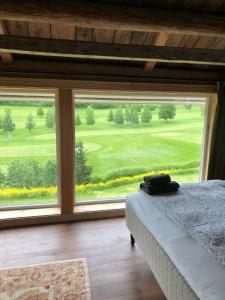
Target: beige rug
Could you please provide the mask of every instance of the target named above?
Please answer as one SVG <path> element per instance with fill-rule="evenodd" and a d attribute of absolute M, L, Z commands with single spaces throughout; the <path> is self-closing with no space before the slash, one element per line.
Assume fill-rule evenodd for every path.
<path fill-rule="evenodd" d="M 61 261 L 52 263 L 36 265 L 26 267 L 6 269 L 0 270 L 0 300 L 90 300 L 91 298 L 87 264 L 86 259 L 82 258 L 73 260 Z"/>

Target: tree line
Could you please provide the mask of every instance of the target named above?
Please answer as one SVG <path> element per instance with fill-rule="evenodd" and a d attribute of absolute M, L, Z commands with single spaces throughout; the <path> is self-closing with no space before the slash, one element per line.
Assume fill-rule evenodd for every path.
<path fill-rule="evenodd" d="M 0 129 L 3 129 L 3 131 L 7 132 L 9 137 L 11 137 L 12 132 L 16 129 L 16 124 L 13 120 L 11 113 L 11 109 L 6 109 L 4 113 L 4 117 L 0 116 Z M 46 111 L 46 113 L 44 110 L 40 105 L 37 109 L 36 114 L 39 118 L 41 118 L 45 116 L 45 124 L 47 128 L 54 128 L 55 126 L 55 111 L 53 107 L 49 107 Z M 25 124 L 25 128 L 30 132 L 35 128 L 36 124 L 33 116 L 31 112 L 30 112 L 27 117 Z"/>
<path fill-rule="evenodd" d="M 121 125 L 125 123 L 139 124 L 140 123 L 147 124 L 151 122 L 152 118 L 152 112 L 158 107 L 154 105 L 149 105 L 131 104 L 124 107 L 121 106 L 113 108 L 115 109 L 110 108 L 108 113 L 107 120 L 109 123 L 113 122 L 116 124 Z M 159 119 L 167 120 L 175 118 L 176 114 L 176 106 L 173 104 L 163 104 L 159 105 L 158 114 Z M 95 119 L 94 108 L 90 105 L 86 108 L 85 121 L 86 125 L 95 125 Z M 83 121 L 77 113 L 76 115 L 75 122 L 76 126 L 82 125 Z"/>
<path fill-rule="evenodd" d="M 0 168 L 0 187 L 3 188 L 28 188 L 26 189 L 37 187 L 45 187 L 56 186 L 57 181 L 57 177 L 56 160 L 48 160 L 45 164 L 41 164 L 34 160 L 20 160 L 22 159 L 13 161 L 9 164 L 7 169 L 4 173 Z"/>
<path fill-rule="evenodd" d="M 49 187 L 57 185 L 57 167 L 56 160 L 49 160 L 43 164 L 39 163 L 35 160 L 24 160 L 20 159 L 20 160 L 11 161 L 4 173 L 0 168 L 0 187 L 3 188 L 28 188 L 26 189 L 37 187 Z M 92 167 L 87 164 L 87 157 L 85 149 L 82 141 L 81 140 L 75 143 L 76 162 L 75 165 L 75 175 L 77 184 L 85 184 L 91 182 Z"/>

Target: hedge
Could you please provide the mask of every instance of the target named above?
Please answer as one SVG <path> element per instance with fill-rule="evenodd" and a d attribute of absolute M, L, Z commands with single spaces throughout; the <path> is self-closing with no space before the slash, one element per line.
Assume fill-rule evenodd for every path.
<path fill-rule="evenodd" d="M 40 187 L 27 189 L 25 188 L 9 188 L 0 190 L 0 200 L 8 199 L 13 198 L 19 198 L 17 199 L 27 198 L 50 197 L 56 196 L 57 189 L 54 185 L 53 187 Z M 150 171 L 152 172 L 147 172 L 140 174 L 132 176 L 126 176 L 120 177 L 110 180 L 103 182 L 95 183 L 81 184 L 76 186 L 76 192 L 84 192 L 88 191 L 105 189 L 117 186 L 131 183 L 143 180 L 143 176 L 151 176 L 160 173 L 157 171 Z M 171 175 L 186 174 L 190 174 L 198 172 L 199 168 L 191 168 L 187 169 L 179 168 L 178 169 L 168 170 L 169 169 L 161 170 L 162 173 L 166 173 Z"/>

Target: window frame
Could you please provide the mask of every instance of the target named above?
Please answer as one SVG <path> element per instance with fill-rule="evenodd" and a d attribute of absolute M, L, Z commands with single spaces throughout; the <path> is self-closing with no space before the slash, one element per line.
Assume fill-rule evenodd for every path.
<path fill-rule="evenodd" d="M 107 103 L 109 99 L 115 103 L 144 104 L 180 104 L 184 105 L 185 103 L 192 104 L 201 103 L 205 103 L 204 122 L 202 134 L 202 144 L 200 157 L 199 176 L 200 181 L 205 179 L 208 165 L 208 159 L 210 144 L 209 146 L 211 135 L 210 129 L 212 126 L 213 118 L 215 111 L 211 112 L 212 108 L 216 109 L 215 108 L 216 104 L 216 96 L 191 95 L 187 94 L 170 94 L 162 93 L 158 94 L 153 92 L 144 93 L 132 92 L 128 93 L 124 92 L 123 93 L 119 92 L 115 93 L 114 99 L 113 96 L 108 97 L 109 92 L 101 91 L 94 91 L 89 92 L 85 90 L 78 90 L 73 92 L 74 106 L 76 105 L 76 102 L 83 103 Z M 85 205 L 96 204 L 119 203 L 126 201 L 126 197 L 106 198 L 98 199 L 92 199 L 81 201 L 76 201 L 76 197 L 74 197 L 74 205 L 78 206 Z M 132 101 L 131 98 L 137 99 L 138 97 L 143 99 L 140 101 Z M 161 100 L 164 98 L 171 98 L 171 100 Z M 199 100 L 192 100 L 195 98 L 199 98 Z M 153 100 L 154 98 L 158 98 L 158 100 Z M 147 99 L 152 97 L 152 99 L 150 100 Z M 120 98 L 122 94 L 123 99 Z M 75 135 L 76 133 L 76 127 L 75 129 Z M 205 100 L 200 100 L 202 98 Z M 76 157 L 75 160 L 76 163 Z"/>
<path fill-rule="evenodd" d="M 27 88 L 19 88 L 15 87 L 9 88 L 1 88 L 0 86 L 0 94 L 2 93 L 1 92 L 10 94 L 11 93 L 16 93 L 21 94 L 16 97 L 21 98 L 14 101 L 27 101 L 29 102 L 31 100 L 24 99 L 20 96 L 23 93 L 27 94 L 28 93 L 33 94 L 32 97 L 37 98 L 35 97 L 39 98 L 35 101 L 40 101 L 42 98 L 46 100 L 46 96 L 43 94 L 51 94 L 53 98 L 49 98 L 52 99 L 56 110 L 56 100 L 57 92 L 56 90 L 51 88 L 49 89 L 43 89 L 33 88 L 35 89 Z M 58 183 L 57 185 L 57 193 L 56 202 L 54 203 L 46 202 L 46 203 L 24 204 L 12 205 L 8 205 L 0 207 L 0 211 L 24 210 L 30 209 L 51 208 L 59 208 L 60 204 L 58 196 Z M 58 142 L 57 132 L 57 128 L 55 128 L 56 144 L 56 153 L 57 171 L 58 174 L 58 151 L 57 151 L 59 140 Z M 57 116 L 55 113 L 55 120 L 57 124 Z M 12 99 L 8 99 L 8 101 L 14 100 Z M 7 99 L 4 100 L 7 101 Z"/>
<path fill-rule="evenodd" d="M 205 160 L 201 165 L 202 174 L 206 174 L 210 145 L 212 127 L 216 104 L 217 95 L 215 94 L 216 90 L 216 86 L 205 85 L 183 84 L 143 83 L 115 82 L 100 81 L 96 82 L 90 81 L 47 79 L 29 78 L 25 81 L 24 78 L 4 77 L 6 78 L 1 78 L 0 89 L 4 89 L 10 91 L 15 90 L 27 92 L 44 91 L 42 92 L 53 91 L 56 95 L 60 89 L 66 89 L 72 91 L 73 99 L 74 95 L 91 93 L 108 95 L 110 93 L 118 96 L 121 95 L 131 96 L 140 95 L 145 96 L 149 95 L 166 96 L 180 96 L 184 97 L 197 96 L 207 97 L 208 99 L 207 111 L 205 113 L 205 129 L 203 137 L 204 141 L 203 146 L 205 154 L 201 158 Z M 29 205 L 7 206 L 0 208 L 0 211 L 9 210 L 20 210 L 42 208 L 61 207 L 61 203 L 37 204 Z M 113 203 L 116 202 L 122 202 L 126 199 L 108 199 L 105 201 L 99 200 L 76 202 L 74 197 L 73 199 L 69 199 L 70 204 L 72 203 L 74 208 L 77 205 Z M 73 212 L 70 208 L 70 211 L 64 214 L 73 214 Z M 58 166 L 58 151 L 57 153 L 57 168 Z M 58 138 L 56 138 L 56 143 L 59 143 Z M 73 186 L 76 184 L 73 181 Z M 63 214 L 62 209 L 60 214 Z"/>

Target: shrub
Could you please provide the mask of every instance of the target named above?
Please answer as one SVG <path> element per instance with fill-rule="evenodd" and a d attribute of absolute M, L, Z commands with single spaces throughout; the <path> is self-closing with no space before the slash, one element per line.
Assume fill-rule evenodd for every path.
<path fill-rule="evenodd" d="M 27 120 L 25 126 L 28 130 L 30 133 L 31 131 L 35 126 L 35 124 L 32 114 L 30 113 L 27 118 Z"/>
<path fill-rule="evenodd" d="M 75 125 L 78 126 L 82 124 L 79 114 L 77 114 L 75 118 Z"/>
<path fill-rule="evenodd" d="M 36 112 L 37 116 L 41 118 L 43 115 L 44 117 L 44 111 L 42 107 L 43 106 L 40 106 L 38 107 Z"/>
<path fill-rule="evenodd" d="M 121 125 L 125 122 L 124 121 L 123 111 L 121 107 L 117 108 L 115 111 L 114 118 L 114 122 L 119 125 Z"/>
<path fill-rule="evenodd" d="M 110 109 L 108 115 L 107 121 L 109 122 L 113 122 L 114 118 L 113 111 L 114 110 Z"/>
<path fill-rule="evenodd" d="M 42 188 L 33 188 L 29 189 L 23 188 L 15 188 L 1 189 L 0 192 L 0 200 L 11 199 L 11 198 L 24 199 L 28 199 L 42 197 L 51 197 L 55 196 L 57 191 L 56 187 L 50 187 L 46 188 L 40 187 Z"/>
<path fill-rule="evenodd" d="M 6 180 L 5 175 L 0 168 L 0 186 L 1 188 L 5 186 L 6 184 Z"/>
<path fill-rule="evenodd" d="M 159 114 L 158 112 L 159 119 L 163 119 L 167 122 L 168 119 L 174 119 L 176 115 L 176 106 L 173 104 L 162 104 L 161 106 L 160 104 L 159 110 Z"/>
<path fill-rule="evenodd" d="M 40 181 L 41 175 L 41 169 L 39 165 L 36 161 L 32 160 L 27 161 L 17 160 L 10 164 L 8 168 L 7 181 L 7 185 L 11 187 L 19 187 L 28 188 L 37 187 L 41 185 L 41 179 Z"/>
<path fill-rule="evenodd" d="M 55 186 L 57 182 L 57 165 L 55 160 L 50 160 L 46 162 L 47 163 L 43 166 L 42 179 L 42 186 L 47 187 L 51 186 Z"/>
<path fill-rule="evenodd" d="M 93 125 L 95 124 L 94 111 L 91 105 L 90 104 L 86 110 L 86 124 L 89 125 Z"/>
<path fill-rule="evenodd" d="M 5 114 L 2 122 L 2 126 L 3 130 L 7 132 L 9 137 L 10 137 L 11 133 L 12 132 L 13 132 L 15 128 L 15 124 L 12 120 L 11 114 L 11 110 L 10 109 L 6 109 L 5 112 Z"/>
<path fill-rule="evenodd" d="M 113 179 L 103 182 L 96 183 L 92 183 L 77 185 L 76 188 L 76 192 L 81 192 L 93 190 L 100 190 L 112 187 L 118 186 L 123 184 L 123 185 L 138 181 L 142 181 L 144 176 L 152 176 L 160 172 L 158 171 L 150 171 L 152 172 L 147 172 L 140 174 L 132 176 L 125 176 Z M 170 170 L 164 169 L 160 171 L 164 173 L 172 175 L 185 174 L 190 174 L 194 173 L 199 170 L 197 169 L 199 168 L 191 168 L 187 169 L 172 169 Z"/>
<path fill-rule="evenodd" d="M 133 176 L 141 174 L 148 172 L 158 172 L 166 169 L 167 170 L 173 170 L 177 169 L 181 170 L 185 169 L 198 168 L 199 166 L 199 161 L 194 161 L 181 165 L 177 164 L 175 165 L 170 165 L 152 168 L 153 169 L 145 168 L 141 168 L 123 169 L 119 169 L 110 173 L 108 173 L 105 177 L 98 181 L 106 181 L 120 177 L 127 176 Z"/>
<path fill-rule="evenodd" d="M 141 119 L 142 123 L 150 123 L 151 119 L 152 119 L 152 115 L 148 107 L 146 106 L 145 105 L 141 113 Z"/>
<path fill-rule="evenodd" d="M 55 126 L 55 111 L 53 107 L 51 109 L 50 107 L 47 111 L 45 119 L 45 123 L 47 128 L 54 128 Z"/>

